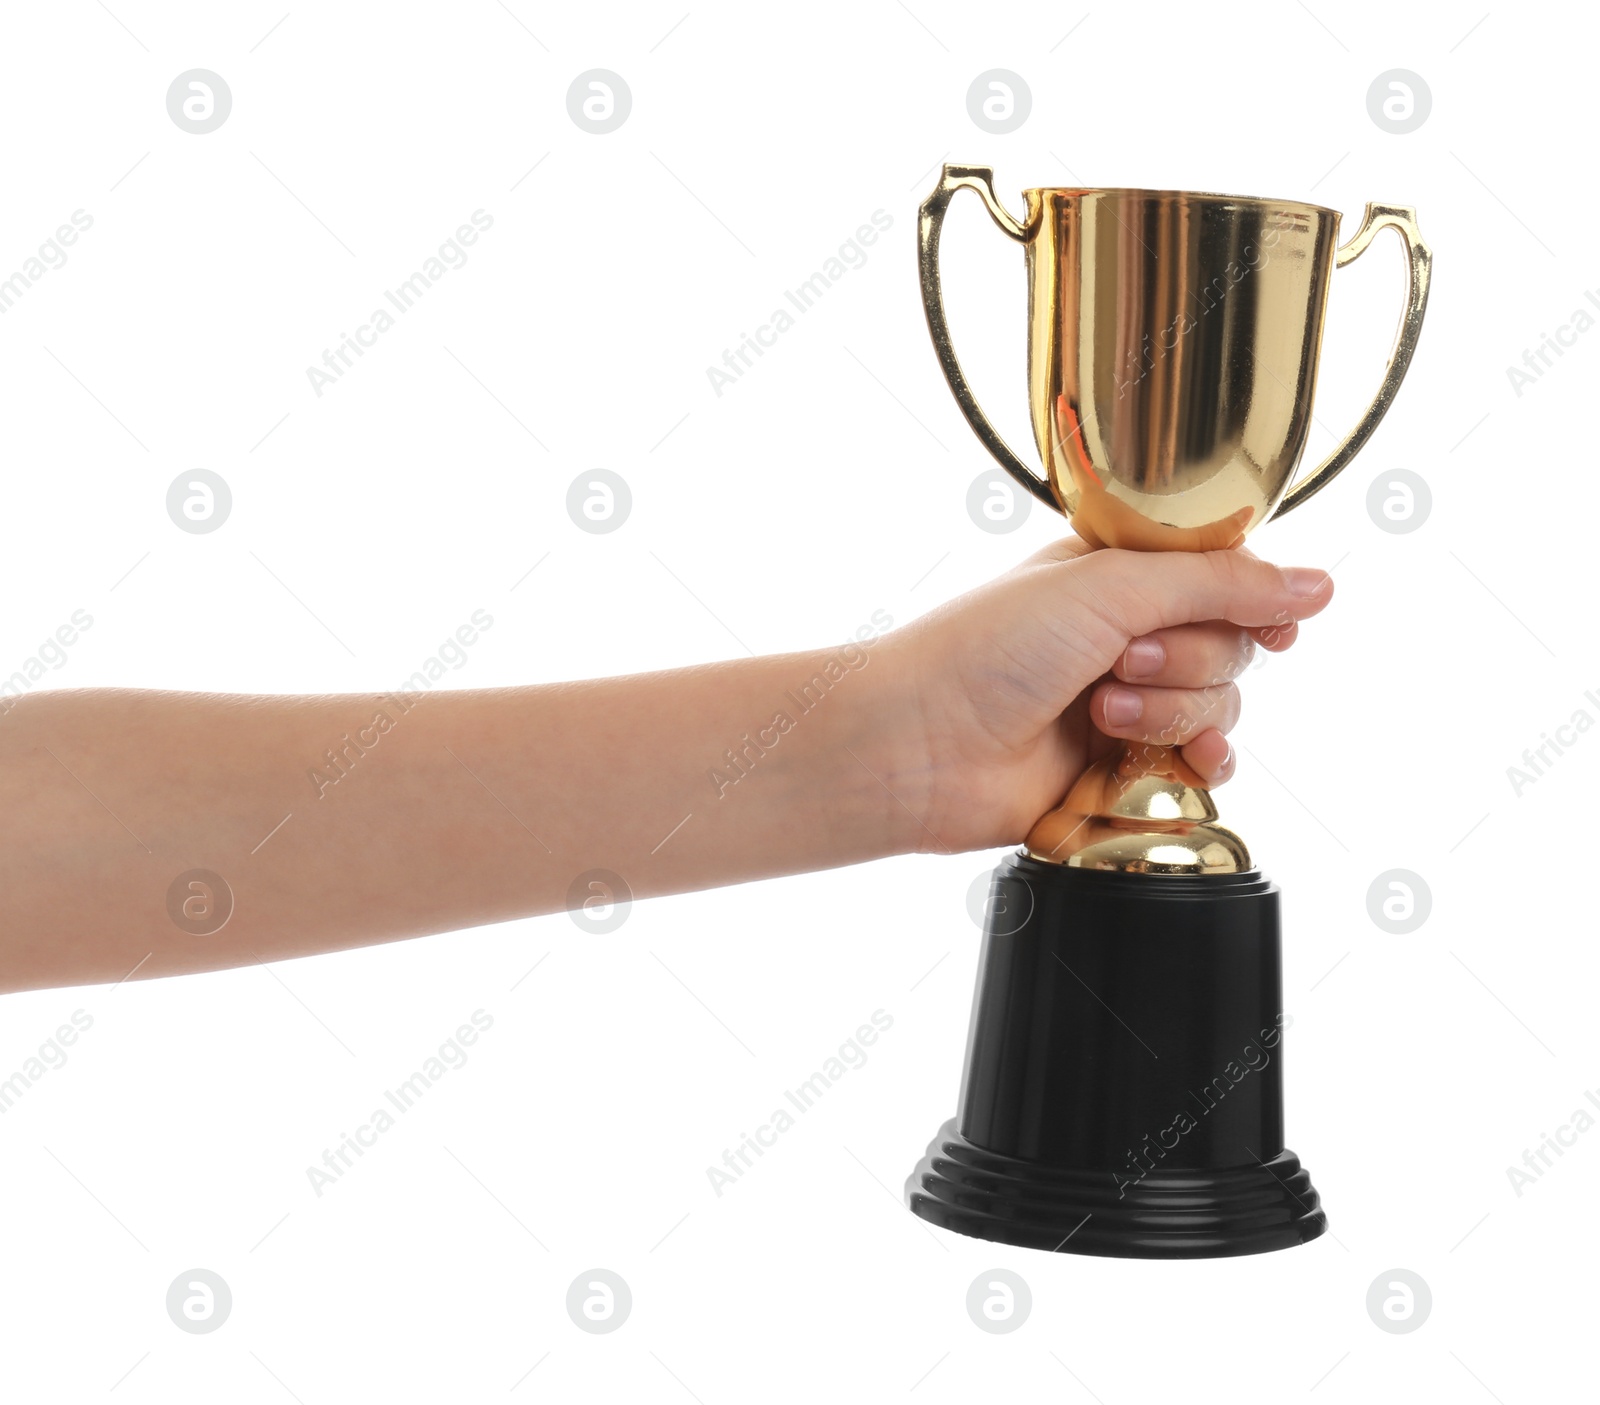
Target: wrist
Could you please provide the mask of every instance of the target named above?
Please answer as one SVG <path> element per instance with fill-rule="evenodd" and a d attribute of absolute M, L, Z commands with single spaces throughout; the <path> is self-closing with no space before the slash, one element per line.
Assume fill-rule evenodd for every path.
<path fill-rule="evenodd" d="M 697 810 L 710 825 L 700 830 L 699 841 L 713 844 L 723 863 L 744 876 L 767 876 L 853 864 L 905 853 L 944 850 L 928 819 L 932 792 L 912 655 L 896 638 L 881 637 L 800 653 L 763 657 L 732 666 L 711 689 L 728 743 L 710 773 L 718 803 Z M 728 731 L 730 719 L 737 719 L 740 730 Z"/>
<path fill-rule="evenodd" d="M 848 826 L 860 851 L 858 861 L 910 853 L 947 851 L 931 824 L 933 805 L 933 773 L 919 706 L 914 656 L 897 634 L 821 652 L 809 659 L 814 673 L 836 659 L 847 671 L 828 698 L 841 704 L 828 718 L 825 741 L 838 765 L 833 771 L 838 802 L 837 821 Z"/>

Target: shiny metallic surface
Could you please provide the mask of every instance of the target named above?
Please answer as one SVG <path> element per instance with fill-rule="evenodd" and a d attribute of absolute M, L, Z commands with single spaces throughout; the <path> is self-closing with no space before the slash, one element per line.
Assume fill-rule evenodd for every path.
<path fill-rule="evenodd" d="M 1232 547 L 1269 515 L 1286 489 L 1307 437 L 1338 216 L 1320 208 L 1177 194 L 1029 191 L 1028 213 L 1030 401 L 1035 437 L 1058 499 L 1079 535 L 1094 544 L 1146 549 L 1205 550 Z"/>
<path fill-rule="evenodd" d="M 1079 867 L 1154 874 L 1203 874 L 1244 873 L 1252 867 L 1248 849 L 1239 836 L 1217 823 L 1217 808 L 1201 777 L 1186 765 L 1176 747 L 1131 745 L 1093 765 L 1074 783 L 1062 805 L 1038 820 L 1026 840 L 1026 851 L 1036 859 Z"/>
<path fill-rule="evenodd" d="M 1431 254 L 1408 207 L 1368 204 L 1361 226 L 1345 246 L 1338 246 L 1339 212 L 1309 204 L 1187 192 L 1110 189 L 1029 189 L 1020 222 L 997 201 L 989 168 L 948 165 L 919 213 L 920 277 L 929 330 L 947 383 L 978 438 L 1023 487 L 1067 516 L 1076 532 L 1093 545 L 1145 550 L 1231 549 L 1268 518 L 1297 506 L 1325 486 L 1358 452 L 1394 400 L 1417 343 L 1431 282 Z M 1146 746 L 1098 764 L 1075 785 L 1061 808 L 1039 822 L 1026 843 L 1034 857 L 1070 865 L 1156 873 L 1240 872 L 1250 864 L 1242 841 L 1218 825 L 1206 788 L 1171 747 Z M 950 339 L 939 280 L 938 243 L 949 200 L 961 188 L 977 192 L 1000 229 L 1025 248 L 1028 279 L 1028 364 L 1031 423 L 1047 477 L 1034 474 L 993 429 L 967 383 Z M 1394 227 L 1407 247 L 1407 302 L 1379 391 L 1354 428 L 1318 468 L 1291 484 L 1308 436 L 1331 272 L 1362 254 L 1378 231 Z"/>

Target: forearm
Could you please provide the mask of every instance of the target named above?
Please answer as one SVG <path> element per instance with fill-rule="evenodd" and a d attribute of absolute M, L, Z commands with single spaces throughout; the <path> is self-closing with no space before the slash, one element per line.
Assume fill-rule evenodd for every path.
<path fill-rule="evenodd" d="M 883 641 L 871 647 L 758 658 L 657 674 L 572 684 L 429 694 L 256 698 L 97 689 L 27 696 L 0 717 L 0 879 L 7 909 L 0 941 L 0 988 L 15 989 L 149 977 L 304 955 L 562 910 L 581 874 L 609 869 L 637 898 L 850 863 L 916 848 L 927 839 L 912 812 L 919 782 L 893 747 L 894 692 L 906 685 L 878 662 Z M 190 870 L 215 872 L 231 891 L 233 911 L 219 931 L 197 936 L 169 915 L 169 889 Z"/>

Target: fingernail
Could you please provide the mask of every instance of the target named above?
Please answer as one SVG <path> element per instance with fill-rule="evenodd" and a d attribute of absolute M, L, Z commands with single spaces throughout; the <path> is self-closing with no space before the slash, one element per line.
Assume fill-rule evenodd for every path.
<path fill-rule="evenodd" d="M 1143 712 L 1143 700 L 1138 693 L 1130 689 L 1114 687 L 1107 691 L 1104 701 L 1104 711 L 1108 724 L 1114 726 L 1126 726 L 1138 720 Z"/>
<path fill-rule="evenodd" d="M 1287 586 L 1292 594 L 1303 597 L 1315 596 L 1323 591 L 1331 579 L 1326 572 L 1312 568 L 1287 568 L 1284 573 Z"/>
<path fill-rule="evenodd" d="M 1129 642 L 1123 658 L 1123 670 L 1129 677 L 1147 677 L 1156 674 L 1163 666 L 1167 658 L 1162 642 L 1152 638 L 1139 638 Z"/>

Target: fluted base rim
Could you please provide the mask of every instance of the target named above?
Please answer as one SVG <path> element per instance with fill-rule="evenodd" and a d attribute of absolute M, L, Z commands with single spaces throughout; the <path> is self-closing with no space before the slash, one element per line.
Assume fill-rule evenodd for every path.
<path fill-rule="evenodd" d="M 1306 1243 L 1327 1231 L 1327 1221 L 1309 1174 L 1287 1149 L 1267 1161 L 1220 1169 L 1147 1171 L 1136 1184 L 1120 1183 L 1114 1170 L 1063 1170 L 1018 1160 L 979 1148 L 960 1135 L 953 1119 L 944 1125 L 906 1183 L 906 1201 L 913 1213 L 928 1222 L 965 1235 L 1050 1252 L 1137 1258 L 1208 1258 L 1270 1252 Z"/>

